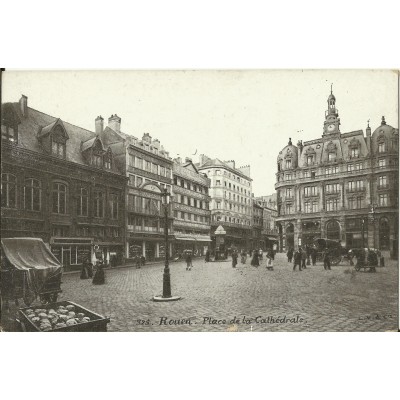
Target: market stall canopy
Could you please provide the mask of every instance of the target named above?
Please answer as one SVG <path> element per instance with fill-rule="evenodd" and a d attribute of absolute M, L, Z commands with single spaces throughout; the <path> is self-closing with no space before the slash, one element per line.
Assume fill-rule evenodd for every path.
<path fill-rule="evenodd" d="M 46 279 L 62 272 L 62 268 L 56 257 L 52 254 L 50 250 L 41 239 L 33 238 L 5 238 L 1 240 L 3 252 L 8 262 L 15 268 L 19 270 L 23 270 L 28 272 L 29 287 L 37 293 L 42 288 Z"/>

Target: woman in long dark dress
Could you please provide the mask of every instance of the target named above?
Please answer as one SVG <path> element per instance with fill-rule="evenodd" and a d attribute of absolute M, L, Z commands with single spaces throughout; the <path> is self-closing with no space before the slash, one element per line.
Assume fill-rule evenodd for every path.
<path fill-rule="evenodd" d="M 259 266 L 259 257 L 258 252 L 259 251 L 255 250 L 254 249 L 252 258 L 251 263 L 251 265 L 257 267 Z"/>
<path fill-rule="evenodd" d="M 211 251 L 207 250 L 205 256 L 205 262 L 210 262 L 210 252 Z"/>
<path fill-rule="evenodd" d="M 92 283 L 96 285 L 100 285 L 105 283 L 105 274 L 104 267 L 103 263 L 99 263 L 97 267 L 96 271 L 93 278 Z"/>

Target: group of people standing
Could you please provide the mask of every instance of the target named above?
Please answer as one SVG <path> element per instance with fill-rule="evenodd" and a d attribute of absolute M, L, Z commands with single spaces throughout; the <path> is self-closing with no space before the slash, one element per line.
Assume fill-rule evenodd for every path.
<path fill-rule="evenodd" d="M 260 266 L 260 262 L 263 258 L 263 253 L 262 249 L 250 251 L 251 252 L 247 253 L 247 251 L 243 249 L 240 253 L 241 257 L 241 262 L 242 264 L 246 264 L 248 254 L 251 258 L 251 263 L 250 261 L 251 266 L 257 267 Z M 273 250 L 269 249 L 267 252 L 267 269 L 268 267 L 272 268 L 273 266 L 273 262 L 275 255 Z M 232 267 L 235 268 L 237 264 L 239 254 L 237 250 L 232 251 Z"/>
<path fill-rule="evenodd" d="M 299 247 L 296 252 L 293 248 L 289 248 L 287 254 L 288 262 L 291 263 L 293 259 L 293 271 L 295 271 L 298 265 L 300 271 L 307 268 L 306 264 L 310 265 L 310 259 L 314 267 L 316 265 L 317 255 L 317 250 L 313 247 L 307 246 L 306 244 L 305 248 Z M 330 256 L 328 248 L 326 248 L 322 255 L 325 270 L 330 270 L 331 268 Z"/>
<path fill-rule="evenodd" d="M 104 263 L 102 259 L 97 262 L 95 272 L 93 272 L 93 264 L 87 259 L 83 262 L 81 272 L 80 279 L 92 279 L 92 283 L 96 285 L 103 284 L 105 283 L 105 278 Z"/>

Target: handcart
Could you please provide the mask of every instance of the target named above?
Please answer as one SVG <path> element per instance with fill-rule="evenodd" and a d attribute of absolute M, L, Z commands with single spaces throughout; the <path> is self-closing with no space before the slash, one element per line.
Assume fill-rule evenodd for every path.
<path fill-rule="evenodd" d="M 15 301 L 17 306 L 21 298 L 26 306 L 30 306 L 37 297 L 44 304 L 57 301 L 58 295 L 61 291 L 61 286 L 62 268 L 60 263 L 41 239 L 31 238 L 5 238 L 1 240 L 1 296 L 2 304 L 7 310 L 9 307 L 9 301 Z"/>

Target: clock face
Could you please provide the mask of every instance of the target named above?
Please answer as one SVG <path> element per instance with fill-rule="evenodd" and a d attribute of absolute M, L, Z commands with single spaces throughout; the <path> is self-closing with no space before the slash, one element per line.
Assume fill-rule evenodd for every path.
<path fill-rule="evenodd" d="M 329 126 L 328 124 L 327 130 L 329 131 L 333 131 L 335 129 L 335 125 L 334 124 L 330 124 Z"/>

